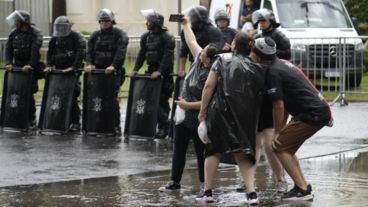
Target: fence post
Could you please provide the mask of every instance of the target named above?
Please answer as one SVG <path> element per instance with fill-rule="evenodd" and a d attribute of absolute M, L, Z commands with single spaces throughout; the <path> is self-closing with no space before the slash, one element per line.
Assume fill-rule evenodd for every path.
<path fill-rule="evenodd" d="M 340 36 L 338 43 L 337 51 L 339 62 L 338 67 L 340 75 L 339 80 L 339 93 L 337 97 L 332 101 L 331 105 L 333 105 L 338 102 L 340 103 L 340 106 L 346 106 L 349 104 L 348 103 L 345 97 L 346 75 L 346 37 L 342 42 L 342 38 Z"/>

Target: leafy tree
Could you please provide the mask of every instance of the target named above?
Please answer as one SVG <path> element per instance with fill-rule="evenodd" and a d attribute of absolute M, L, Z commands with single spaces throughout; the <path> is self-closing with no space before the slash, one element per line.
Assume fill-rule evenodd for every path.
<path fill-rule="evenodd" d="M 361 23 L 368 23 L 368 0 L 343 0 L 348 11 L 351 17 L 356 17 L 359 21 Z"/>

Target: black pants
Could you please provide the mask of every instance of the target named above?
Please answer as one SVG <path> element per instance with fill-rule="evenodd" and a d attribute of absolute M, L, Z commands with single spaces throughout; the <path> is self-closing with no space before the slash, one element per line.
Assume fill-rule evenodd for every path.
<path fill-rule="evenodd" d="M 186 127 L 181 124 L 175 126 L 174 131 L 174 149 L 173 154 L 172 165 L 171 180 L 176 181 L 174 182 L 180 183 L 185 165 L 186 159 L 186 154 L 190 139 L 194 144 L 195 150 L 197 157 L 198 173 L 200 182 L 204 182 L 204 162 L 205 158 L 204 155 L 204 151 L 205 145 L 201 141 L 197 133 L 197 128 L 190 128 Z"/>
<path fill-rule="evenodd" d="M 31 90 L 29 106 L 29 114 L 28 119 L 29 123 L 33 123 L 31 122 L 36 121 L 36 106 L 35 101 L 34 94 L 37 93 L 38 89 L 38 80 L 33 76 L 33 77 L 31 85 Z"/>
<path fill-rule="evenodd" d="M 81 111 L 78 102 L 78 97 L 80 96 L 81 90 L 81 83 L 78 79 L 78 81 L 75 87 L 74 91 L 74 95 L 72 101 L 71 118 L 71 120 L 72 124 L 76 124 L 79 125 L 80 123 L 80 117 Z"/>
<path fill-rule="evenodd" d="M 115 80 L 116 82 L 115 94 L 116 94 L 115 117 L 115 128 L 117 129 L 121 129 L 121 121 L 120 119 L 121 115 L 120 111 L 119 94 L 122 83 L 123 84 L 125 80 L 125 73 L 121 74 L 122 73 L 118 73 Z"/>
<path fill-rule="evenodd" d="M 34 95 L 33 92 L 30 96 L 29 109 L 29 117 L 28 119 L 29 123 L 33 123 L 31 122 L 36 121 L 36 108 Z"/>
<path fill-rule="evenodd" d="M 160 97 L 158 115 L 158 128 L 161 129 L 168 130 L 169 128 L 169 119 L 170 107 L 169 100 L 172 95 L 174 85 L 173 82 L 173 78 L 169 76 L 168 77 L 164 77 L 162 84 L 161 92 Z"/>

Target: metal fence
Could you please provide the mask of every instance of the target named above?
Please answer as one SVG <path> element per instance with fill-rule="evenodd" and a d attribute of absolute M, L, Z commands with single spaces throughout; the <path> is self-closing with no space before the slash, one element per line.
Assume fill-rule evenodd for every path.
<path fill-rule="evenodd" d="M 292 47 L 291 49 L 292 53 L 291 62 L 300 67 L 321 92 L 325 94 L 329 93 L 336 98 L 333 103 L 337 102 L 343 105 L 347 104 L 346 94 L 363 96 L 368 95 L 368 77 L 365 79 L 365 73 L 368 68 L 368 53 L 368 36 L 362 36 L 360 37 L 328 38 L 299 38 L 291 39 Z M 130 36 L 127 55 L 125 65 L 127 71 L 131 71 L 136 59 L 140 46 L 140 36 Z M 6 38 L 0 39 L 0 62 L 4 62 L 5 53 L 4 53 Z M 47 52 L 47 48 L 50 37 L 45 37 L 41 51 L 44 61 Z M 176 44 L 175 57 L 176 65 L 178 65 L 178 56 L 181 43 L 179 37 L 176 37 Z M 0 79 L 0 88 L 4 82 Z M 123 84 L 130 84 L 128 80 Z"/>
<path fill-rule="evenodd" d="M 362 37 L 321 38 L 297 38 L 291 39 L 292 53 L 291 62 L 300 67 L 309 78 L 317 87 L 322 93 L 338 93 L 333 103 L 339 102 L 342 105 L 347 104 L 345 94 L 353 94 L 368 95 L 368 84 L 363 81 L 365 80 L 364 75 L 368 66 L 368 61 L 365 57 L 368 57 L 368 37 L 360 36 Z"/>

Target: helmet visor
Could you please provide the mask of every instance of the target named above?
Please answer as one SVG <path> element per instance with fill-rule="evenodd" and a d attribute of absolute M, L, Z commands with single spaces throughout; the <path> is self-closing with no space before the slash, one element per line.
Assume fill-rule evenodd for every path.
<path fill-rule="evenodd" d="M 7 15 L 6 20 L 9 25 L 9 26 L 13 26 L 19 21 L 24 21 L 23 17 L 22 16 L 18 11 L 16 11 L 12 12 L 8 17 Z"/>
<path fill-rule="evenodd" d="M 57 37 L 61 37 L 68 36 L 70 34 L 71 30 L 71 25 L 67 23 L 57 23 L 59 24 L 54 24 L 53 31 L 53 36 Z"/>
<path fill-rule="evenodd" d="M 148 9 L 146 10 L 142 10 L 140 11 L 143 16 L 144 16 L 147 21 L 153 21 L 155 20 L 157 15 L 156 16 L 156 12 L 152 9 Z"/>

